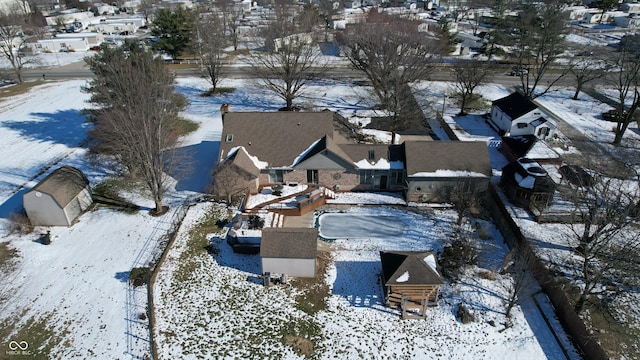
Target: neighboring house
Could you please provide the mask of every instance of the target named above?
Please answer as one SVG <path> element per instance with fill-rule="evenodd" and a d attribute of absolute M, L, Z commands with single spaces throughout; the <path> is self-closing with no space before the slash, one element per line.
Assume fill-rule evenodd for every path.
<path fill-rule="evenodd" d="M 501 186 L 511 202 L 524 208 L 537 211 L 541 211 L 551 204 L 555 190 L 555 183 L 548 174 L 538 163 L 533 160 L 525 159 L 519 159 L 504 167 L 502 171 Z"/>
<path fill-rule="evenodd" d="M 89 32 L 81 32 L 77 33 L 73 33 L 57 34 L 56 37 L 49 39 L 37 40 L 37 42 L 31 43 L 26 43 L 25 45 L 32 54 L 59 52 L 70 52 L 79 51 L 83 52 L 88 50 L 92 47 L 100 45 L 104 41 L 104 37 L 102 34 Z"/>
<path fill-rule="evenodd" d="M 93 201 L 88 180 L 80 170 L 70 166 L 64 166 L 55 170 L 22 196 L 25 210 L 30 221 L 33 225 L 50 226 L 71 226 L 76 218 L 91 205 Z"/>
<path fill-rule="evenodd" d="M 533 135 L 518 135 L 520 136 L 503 137 L 499 149 L 509 162 L 513 162 L 520 158 L 525 158 L 536 161 L 539 165 L 545 165 L 549 164 L 556 165 L 562 165 L 562 159 L 560 155 L 543 141 L 539 140 Z"/>
<path fill-rule="evenodd" d="M 602 10 L 598 9 L 593 9 L 593 11 L 585 14 L 583 18 L 583 23 L 596 24 L 606 24 L 614 22 L 615 18 L 619 17 L 623 17 L 627 15 L 625 12 L 617 10 L 611 11 L 606 11 L 603 15 Z"/>
<path fill-rule="evenodd" d="M 568 20 L 573 21 L 581 21 L 585 18 L 585 14 L 592 12 L 593 9 L 591 9 L 585 6 L 581 5 L 577 6 L 568 6 L 564 7 L 562 11 Z"/>
<path fill-rule="evenodd" d="M 426 318 L 426 306 L 436 306 L 439 287 L 445 283 L 437 270 L 436 258 L 433 252 L 390 252 L 380 251 L 382 270 L 381 277 L 386 305 L 392 307 L 401 307 L 403 318 L 412 317 Z"/>
<path fill-rule="evenodd" d="M 462 48 L 471 49 L 480 49 L 486 44 L 485 40 L 475 35 L 463 32 L 456 32 L 453 39 L 457 40 Z"/>
<path fill-rule="evenodd" d="M 624 11 L 631 15 L 636 14 L 640 14 L 640 3 L 636 2 L 626 2 L 626 1 L 620 6 L 620 10 Z"/>
<path fill-rule="evenodd" d="M 318 233 L 316 228 L 263 228 L 260 250 L 262 273 L 276 274 L 297 277 L 315 278 L 316 274 L 316 265 L 317 239 Z"/>
<path fill-rule="evenodd" d="M 453 186 L 457 183 L 464 182 L 474 184 L 468 188 L 477 191 L 485 191 L 492 174 L 492 170 L 487 145 L 483 142 L 441 141 L 423 141 L 421 142 L 406 142 L 401 145 L 404 149 L 407 188 L 405 194 L 406 200 L 413 202 L 437 202 L 446 201 L 442 197 L 444 188 Z"/>
<path fill-rule="evenodd" d="M 85 21 L 91 18 L 94 18 L 94 13 L 90 11 L 81 11 L 74 8 L 60 11 L 45 17 L 46 24 L 49 26 L 65 26 L 71 25 L 75 22 L 80 21 Z"/>
<path fill-rule="evenodd" d="M 490 122 L 496 129 L 500 133 L 506 136 L 525 135 L 534 135 L 538 138 L 543 140 L 551 137 L 555 134 L 556 128 L 556 123 L 554 119 L 543 111 L 534 103 L 518 92 L 515 92 L 507 96 L 494 101 L 492 105 Z"/>
<path fill-rule="evenodd" d="M 356 144 L 351 131 L 338 114 L 328 111 L 319 112 L 225 113 L 223 120 L 223 131 L 219 153 L 219 164 L 214 174 L 214 188 L 217 196 L 223 197 L 244 192 L 254 194 L 263 186 L 274 184 L 299 183 L 315 184 L 341 191 L 403 191 L 411 201 L 432 201 L 439 185 L 449 184 L 453 181 L 487 181 L 492 173 L 486 144 L 481 142 L 453 142 L 407 141 L 400 145 L 378 144 Z"/>
<path fill-rule="evenodd" d="M 91 24 L 90 27 L 92 30 L 103 34 L 131 34 L 135 33 L 138 29 L 146 24 L 144 17 L 114 17 L 112 18 L 103 18 L 100 22 Z"/>
<path fill-rule="evenodd" d="M 616 26 L 628 28 L 640 28 L 640 14 L 634 13 L 635 14 L 630 14 L 626 16 L 617 17 L 615 18 L 615 22 Z"/>
<path fill-rule="evenodd" d="M 299 33 L 301 34 L 296 34 L 285 36 L 287 37 L 273 39 L 273 51 L 278 52 L 285 46 L 291 46 L 292 44 L 296 46 L 305 45 L 310 45 L 313 41 L 312 35 L 309 33 Z"/>

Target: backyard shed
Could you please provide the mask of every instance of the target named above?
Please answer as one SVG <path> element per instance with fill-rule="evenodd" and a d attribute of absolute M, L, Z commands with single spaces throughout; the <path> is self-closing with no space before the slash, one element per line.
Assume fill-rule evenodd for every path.
<path fill-rule="evenodd" d="M 411 318 L 415 317 L 422 318 L 426 316 L 425 307 L 437 305 L 437 297 L 439 288 L 444 282 L 437 270 L 436 258 L 433 252 L 387 252 L 381 251 L 380 256 L 382 268 L 382 281 L 386 305 L 392 307 L 400 307 L 403 318 Z"/>
<path fill-rule="evenodd" d="M 260 250 L 262 273 L 278 274 L 287 276 L 315 278 L 316 272 L 316 263 L 317 241 L 318 231 L 314 228 L 263 228 Z"/>
<path fill-rule="evenodd" d="M 500 184 L 511 202 L 517 205 L 530 210 L 540 211 L 551 205 L 555 191 L 555 185 L 545 169 L 540 166 L 536 161 L 530 159 L 522 158 L 510 163 L 503 168 Z"/>
<path fill-rule="evenodd" d="M 23 199 L 23 204 L 28 217 L 32 225 L 53 226 L 71 226 L 74 220 L 93 203 L 92 197 L 88 179 L 79 169 L 66 165 L 55 170 L 46 177 L 35 186 L 24 194 Z"/>

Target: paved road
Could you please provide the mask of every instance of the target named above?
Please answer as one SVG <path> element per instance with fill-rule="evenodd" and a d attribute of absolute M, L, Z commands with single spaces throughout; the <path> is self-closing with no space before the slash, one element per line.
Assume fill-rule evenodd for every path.
<path fill-rule="evenodd" d="M 85 66 L 84 62 L 80 61 L 59 67 L 55 67 L 46 69 L 28 70 L 24 70 L 24 76 L 26 80 L 32 80 L 41 79 L 44 73 L 48 79 L 64 80 L 65 79 L 84 79 L 92 77 L 91 71 Z M 339 65 L 329 68 L 326 74 L 326 78 L 337 79 L 365 79 L 363 74 L 347 65 Z M 505 86 L 515 86 L 520 84 L 520 78 L 513 76 L 509 76 L 507 73 L 510 69 L 502 67 L 497 67 L 494 71 L 490 81 L 501 84 Z M 247 64 L 242 66 L 234 66 L 227 68 L 225 76 L 236 79 L 245 79 L 255 77 Z M 441 64 L 436 71 L 433 72 L 430 79 L 436 81 L 455 81 L 455 77 L 449 66 Z M 197 66 L 193 65 L 189 67 L 183 65 L 175 66 L 170 65 L 178 77 L 199 76 L 199 72 Z M 572 84 L 572 79 L 566 79 L 564 83 Z"/>

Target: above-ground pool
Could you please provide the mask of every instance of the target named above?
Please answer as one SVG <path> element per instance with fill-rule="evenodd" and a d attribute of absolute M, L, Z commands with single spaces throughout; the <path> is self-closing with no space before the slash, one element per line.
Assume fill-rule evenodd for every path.
<path fill-rule="evenodd" d="M 319 220 L 319 235 L 326 239 L 353 238 L 382 238 L 402 235 L 407 225 L 398 217 L 359 213 L 325 213 L 320 215 Z"/>

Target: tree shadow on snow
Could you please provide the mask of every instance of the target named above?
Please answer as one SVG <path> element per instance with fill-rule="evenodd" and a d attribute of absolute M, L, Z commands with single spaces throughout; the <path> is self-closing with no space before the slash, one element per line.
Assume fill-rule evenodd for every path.
<path fill-rule="evenodd" d="M 129 281 L 130 273 L 129 271 L 125 271 L 123 272 L 116 272 L 114 276 L 115 279 L 123 283 L 127 283 Z"/>
<path fill-rule="evenodd" d="M 377 309 L 383 305 L 383 294 L 379 276 L 381 269 L 380 262 L 364 261 L 335 261 L 336 273 L 336 278 L 333 285 L 333 294 L 345 298 L 353 307 L 365 307 Z"/>
<path fill-rule="evenodd" d="M 22 212 L 23 208 L 23 195 L 29 190 L 24 188 L 15 193 L 15 194 L 5 201 L 4 203 L 0 204 L 0 218 L 10 219 L 12 214 L 18 214 Z"/>
<path fill-rule="evenodd" d="M 16 120 L 6 121 L 2 123 L 3 127 L 16 131 L 22 136 L 32 139 L 42 141 L 46 141 L 61 144 L 71 147 L 78 147 L 87 137 L 87 131 L 92 125 L 85 122 L 86 116 L 76 109 L 62 110 L 52 113 L 30 113 L 31 120 Z"/>
<path fill-rule="evenodd" d="M 456 116 L 453 118 L 456 124 L 469 134 L 474 136 L 497 137 L 498 135 L 496 131 L 487 124 L 484 115 L 471 114 L 470 115 L 460 116 Z"/>
<path fill-rule="evenodd" d="M 460 281 L 459 284 L 468 288 L 466 289 L 462 289 L 460 294 L 467 293 L 473 294 L 470 296 L 461 296 L 462 301 L 472 309 L 479 310 L 488 313 L 493 313 L 501 315 L 505 315 L 502 309 L 495 309 L 490 307 L 486 305 L 488 301 L 475 301 L 470 299 L 479 299 L 478 294 L 483 294 L 486 296 L 494 297 L 502 300 L 505 299 L 505 295 L 495 291 L 487 288 L 477 283 L 472 282 L 468 281 Z M 500 303 L 501 301 L 497 302 Z"/>

